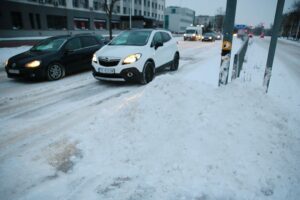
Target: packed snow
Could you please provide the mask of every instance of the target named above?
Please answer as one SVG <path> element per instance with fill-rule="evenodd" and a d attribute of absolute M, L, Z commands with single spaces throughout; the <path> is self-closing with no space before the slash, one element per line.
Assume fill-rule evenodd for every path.
<path fill-rule="evenodd" d="M 119 199 L 138 200 L 142 199 L 191 200 L 245 200 L 251 199 L 298 200 L 300 195 L 300 134 L 300 119 L 299 76 L 292 71 L 299 66 L 298 57 L 289 56 L 290 61 L 280 54 L 287 50 L 279 45 L 272 74 L 269 93 L 265 94 L 262 85 L 268 47 L 266 41 L 254 37 L 250 42 L 247 55 L 247 59 L 240 77 L 223 87 L 217 87 L 221 59 L 220 52 L 221 42 L 210 43 L 179 41 L 181 60 L 178 72 L 162 72 L 150 84 L 143 86 L 133 84 L 98 82 L 91 76 L 91 72 L 73 75 L 56 82 L 37 82 L 8 80 L 2 71 L 0 78 L 0 195 L 2 200 L 62 199 L 66 200 L 87 199 Z M 241 41 L 234 39 L 234 53 L 239 48 Z M 297 64 L 292 67 L 288 65 L 292 62 Z"/>

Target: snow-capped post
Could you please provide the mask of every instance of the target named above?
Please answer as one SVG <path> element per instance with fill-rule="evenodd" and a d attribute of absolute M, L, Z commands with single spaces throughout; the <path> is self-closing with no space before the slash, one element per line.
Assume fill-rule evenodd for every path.
<path fill-rule="evenodd" d="M 263 83 L 263 86 L 265 87 L 265 91 L 267 94 L 270 81 L 275 53 L 277 42 L 277 40 L 281 24 L 282 19 L 282 15 L 284 6 L 285 0 L 278 0 L 277 2 L 276 15 L 275 13 L 274 23 L 273 27 L 271 40 L 269 48 L 268 56 L 266 66 Z"/>
<path fill-rule="evenodd" d="M 221 62 L 219 77 L 219 81 L 218 85 L 226 85 L 228 81 L 229 70 L 230 66 L 230 61 L 232 45 L 232 41 L 234 26 L 235 17 L 237 0 L 227 0 L 226 11 L 226 13 L 223 25 L 223 41 L 222 45 Z"/>

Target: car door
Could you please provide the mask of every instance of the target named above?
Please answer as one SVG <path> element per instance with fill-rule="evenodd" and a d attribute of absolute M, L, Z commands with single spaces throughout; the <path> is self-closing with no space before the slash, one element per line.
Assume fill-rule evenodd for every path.
<path fill-rule="evenodd" d="M 165 54 L 163 46 L 161 46 L 157 48 L 156 47 L 155 48 L 156 44 L 161 43 L 163 44 L 163 41 L 162 37 L 161 32 L 156 32 L 153 38 L 151 45 L 152 48 L 154 49 L 153 58 L 155 62 L 156 68 L 161 67 L 164 63 L 166 59 L 165 58 Z"/>
<path fill-rule="evenodd" d="M 70 73 L 78 71 L 79 68 L 84 64 L 82 60 L 82 53 L 81 51 L 82 47 L 80 39 L 78 37 L 70 39 L 70 40 L 65 44 L 62 58 L 62 62 L 63 64 L 66 68 L 67 72 L 71 72 Z"/>
<path fill-rule="evenodd" d="M 166 62 L 164 64 L 168 62 L 172 61 L 175 54 L 175 51 L 173 51 L 177 48 L 174 48 L 174 45 L 176 45 L 175 41 L 171 39 L 173 38 L 166 32 L 163 32 L 161 33 L 163 38 L 164 46 L 165 51 L 164 51 L 166 55 L 165 54 Z"/>
<path fill-rule="evenodd" d="M 81 38 L 80 36 L 82 47 L 82 60 L 84 64 L 82 67 L 85 68 L 91 68 L 92 57 L 95 52 L 100 49 L 102 45 L 101 44 L 94 36 L 82 36 Z"/>

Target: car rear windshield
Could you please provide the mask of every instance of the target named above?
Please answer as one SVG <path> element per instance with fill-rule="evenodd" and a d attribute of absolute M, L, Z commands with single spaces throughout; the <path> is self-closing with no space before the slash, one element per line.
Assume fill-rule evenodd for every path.
<path fill-rule="evenodd" d="M 186 30 L 186 33 L 191 34 L 196 32 L 196 30 Z"/>
<path fill-rule="evenodd" d="M 46 39 L 42 41 L 36 45 L 31 48 L 30 51 L 58 51 L 62 45 L 66 40 L 68 38 L 64 38 L 65 37 L 61 38 L 52 38 Z"/>
<path fill-rule="evenodd" d="M 135 46 L 143 46 L 147 44 L 149 37 L 150 37 L 151 31 L 125 31 L 112 40 L 109 44 L 110 45 L 118 45 Z"/>

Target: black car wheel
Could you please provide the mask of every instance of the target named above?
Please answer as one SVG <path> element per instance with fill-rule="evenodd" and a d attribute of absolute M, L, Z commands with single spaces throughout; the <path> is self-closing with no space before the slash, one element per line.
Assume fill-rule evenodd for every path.
<path fill-rule="evenodd" d="M 47 69 L 47 79 L 51 81 L 54 80 L 58 80 L 64 77 L 65 75 L 65 70 L 63 66 L 57 63 L 52 63 L 54 64 L 50 64 Z"/>
<path fill-rule="evenodd" d="M 154 69 L 154 65 L 151 61 L 147 61 L 144 66 L 144 70 L 143 71 L 141 80 L 141 84 L 146 84 L 152 81 L 154 77 L 155 74 Z"/>
<path fill-rule="evenodd" d="M 175 53 L 172 63 L 171 67 L 170 68 L 171 71 L 175 71 L 178 70 L 179 64 L 179 54 L 177 53 Z"/>

